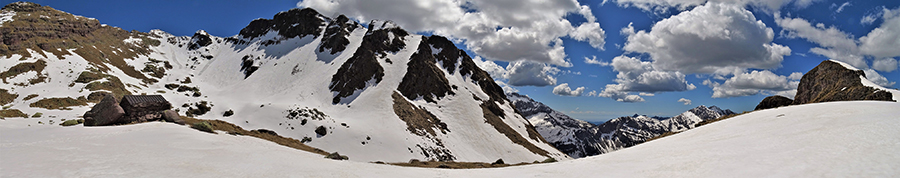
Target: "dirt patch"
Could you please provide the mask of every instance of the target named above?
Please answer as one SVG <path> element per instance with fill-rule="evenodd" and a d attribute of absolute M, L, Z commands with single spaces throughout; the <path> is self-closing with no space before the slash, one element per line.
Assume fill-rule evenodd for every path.
<path fill-rule="evenodd" d="M 25 57 L 33 57 L 25 49 L 41 50 L 49 52 L 57 56 L 71 55 L 68 50 L 72 49 L 100 71 L 109 71 L 108 63 L 118 68 L 130 76 L 148 83 L 156 82 L 156 80 L 148 78 L 127 64 L 125 60 L 150 53 L 149 46 L 158 45 L 159 41 L 147 38 L 148 34 L 135 31 L 130 32 L 111 26 L 104 26 L 95 19 L 80 17 L 45 6 L 33 3 L 13 3 L 2 8 L 6 10 L 12 10 L 17 12 L 12 21 L 6 22 L 0 28 L 0 39 L 0 54 L 8 57 L 14 54 L 19 54 Z M 142 40 L 136 42 L 124 42 L 129 38 L 137 38 Z"/>
<path fill-rule="evenodd" d="M 77 98 L 79 99 L 74 99 L 70 97 L 64 98 L 45 98 L 31 104 L 28 106 L 32 107 L 49 109 L 64 110 L 71 110 L 70 106 L 87 106 L 87 99 L 83 97 Z"/>
<path fill-rule="evenodd" d="M 6 79 L 31 71 L 37 72 L 40 76 L 46 66 L 46 62 L 43 60 L 38 60 L 38 61 L 30 63 L 24 62 L 26 63 L 19 63 L 8 70 L 1 73 L 0 74 L 0 78 L 4 83 L 8 83 Z"/>
<path fill-rule="evenodd" d="M 5 110 L 0 110 L 0 117 L 4 118 L 17 117 L 21 117 L 26 118 L 29 116 L 17 109 L 3 109 Z"/>
<path fill-rule="evenodd" d="M 31 95 L 27 95 L 24 99 L 23 97 L 23 101 L 26 101 L 34 98 L 40 96 L 37 94 L 29 94 Z M 0 105 L 2 105 L 1 103 Z"/>
<path fill-rule="evenodd" d="M 0 105 L 5 105 L 14 101 L 19 95 L 17 94 L 9 93 L 8 90 L 4 89 L 0 89 Z"/>
<path fill-rule="evenodd" d="M 245 130 L 238 126 L 224 121 L 218 120 L 204 120 L 187 117 L 182 116 L 181 118 L 185 121 L 186 125 L 192 125 L 203 122 L 207 122 L 213 130 L 221 130 L 233 135 L 243 135 L 250 136 L 274 142 L 281 145 L 296 149 L 310 152 L 326 156 L 330 153 L 320 149 L 309 146 L 304 144 L 299 140 L 291 138 L 280 136 L 263 131 L 256 130 L 250 131 Z"/>
<path fill-rule="evenodd" d="M 398 166 L 411 167 L 433 168 L 454 169 L 466 169 L 489 168 L 496 168 L 513 166 L 517 166 L 533 164 L 542 163 L 537 161 L 530 163 L 525 162 L 521 163 L 513 164 L 496 164 L 481 162 L 457 162 L 435 161 L 425 161 L 411 160 L 410 162 L 402 163 L 393 163 L 373 162 L 379 164 L 386 164 Z"/>
<path fill-rule="evenodd" d="M 444 134 L 450 131 L 447 127 L 447 124 L 442 122 L 434 115 L 423 108 L 417 107 L 407 101 L 399 93 L 395 92 L 391 95 L 394 101 L 393 108 L 396 115 L 407 124 L 407 130 L 416 135 L 423 136 L 427 133 L 432 136 L 437 136 L 436 130 Z"/>

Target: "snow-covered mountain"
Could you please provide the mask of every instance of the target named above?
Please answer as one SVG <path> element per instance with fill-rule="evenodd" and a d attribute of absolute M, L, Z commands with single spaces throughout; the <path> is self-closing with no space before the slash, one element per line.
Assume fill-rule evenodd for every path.
<path fill-rule="evenodd" d="M 127 94 L 160 94 L 170 101 L 180 114 L 203 119 L 220 119 L 249 129 L 269 129 L 280 135 L 301 140 L 314 147 L 348 156 L 351 160 L 368 161 L 405 162 L 411 159 L 450 161 L 491 162 L 501 158 L 509 163 L 540 161 L 549 158 L 563 160 L 569 158 L 544 141 L 526 118 L 518 114 L 501 89 L 487 73 L 477 67 L 469 56 L 444 37 L 411 34 L 389 21 L 372 21 L 362 25 L 344 16 L 327 17 L 311 9 L 294 9 L 276 14 L 272 19 L 255 19 L 235 37 L 217 37 L 200 30 L 191 36 L 175 36 L 160 30 L 148 32 L 127 31 L 100 23 L 95 19 L 77 16 L 32 3 L 11 3 L 3 8 L 4 21 L 0 25 L 3 34 L 0 48 L 1 92 L 4 117 L 28 116 L 41 112 L 41 117 L 62 118 L 78 118 L 106 92 L 120 97 Z M 326 128 L 326 134 L 315 133 L 316 128 Z M 233 115 L 223 116 L 229 110 Z"/>
<path fill-rule="evenodd" d="M 325 159 L 320 155 L 290 148 L 257 138 L 222 134 L 215 135 L 199 132 L 168 123 L 149 123 L 116 127 L 62 127 L 55 125 L 38 125 L 36 119 L 0 119 L 0 177 L 258 177 L 535 177 L 790 177 L 897 177 L 900 173 L 900 151 L 900 123 L 898 119 L 900 103 L 879 101 L 843 101 L 790 106 L 752 112 L 625 149 L 602 155 L 553 163 L 485 169 L 427 169 Z"/>
<path fill-rule="evenodd" d="M 578 158 L 606 153 L 638 144 L 667 132 L 679 132 L 693 128 L 700 122 L 734 114 L 731 110 L 723 110 L 715 106 L 706 107 L 702 105 L 673 117 L 650 117 L 643 115 L 626 116 L 613 119 L 598 125 L 594 125 L 584 121 L 572 118 L 526 96 L 515 93 L 507 93 L 507 96 L 521 113 L 532 123 L 540 134 L 550 143 L 564 153 L 574 158 Z"/>

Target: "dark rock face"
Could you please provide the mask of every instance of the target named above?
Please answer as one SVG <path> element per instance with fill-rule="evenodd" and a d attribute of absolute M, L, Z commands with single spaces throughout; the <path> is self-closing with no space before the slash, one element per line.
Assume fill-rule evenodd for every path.
<path fill-rule="evenodd" d="M 209 45 L 212 43 L 212 39 L 210 38 L 208 34 L 202 31 L 198 31 L 191 37 L 191 41 L 188 49 L 191 50 L 195 50 L 201 48 L 199 47 L 204 47 Z"/>
<path fill-rule="evenodd" d="M 245 38 L 255 38 L 263 35 L 272 30 L 277 31 L 282 36 L 286 38 L 303 37 L 310 35 L 318 36 L 321 32 L 326 18 L 313 9 L 309 8 L 305 8 L 303 9 L 294 9 L 276 14 L 272 19 L 257 19 L 253 21 L 246 27 L 240 31 L 239 35 Z"/>
<path fill-rule="evenodd" d="M 364 36 L 361 45 L 356 51 L 353 56 L 346 61 L 332 78 L 332 83 L 328 86 L 331 91 L 338 92 L 334 97 L 332 103 L 335 104 L 341 102 L 341 99 L 351 95 L 358 90 L 365 88 L 369 81 L 374 80 L 374 85 L 380 82 L 384 74 L 384 69 L 377 59 L 382 58 L 389 52 L 393 53 L 398 51 L 406 46 L 402 39 L 410 34 L 404 30 L 397 27 L 391 22 L 382 22 L 379 28 L 374 28 L 379 25 L 373 21 L 370 25 L 366 36 Z"/>
<path fill-rule="evenodd" d="M 326 50 L 330 50 L 329 54 L 335 54 L 341 52 L 345 50 L 347 45 L 349 45 L 350 41 L 348 37 L 353 31 L 362 26 L 356 22 L 351 20 L 343 15 L 341 15 L 329 23 L 325 31 L 324 37 L 322 38 L 320 46 L 318 48 L 318 52 L 325 52 Z"/>
<path fill-rule="evenodd" d="M 253 58 L 253 56 L 251 56 L 247 55 L 247 56 L 242 57 L 241 69 L 239 70 L 245 75 L 244 79 L 248 78 L 253 73 L 257 70 L 260 69 L 258 68 L 260 67 L 255 65 L 255 60 L 259 60 L 259 57 Z"/>
<path fill-rule="evenodd" d="M 419 44 L 417 52 L 412 55 L 408 64 L 407 72 L 397 89 L 407 98 L 414 99 L 421 97 L 428 102 L 436 103 L 435 99 L 440 99 L 448 94 L 455 95 L 455 94 L 443 72 L 436 64 L 439 55 L 433 55 L 436 51 L 431 50 L 433 45 L 429 39 L 442 38 L 442 37 L 431 36 L 433 37 L 422 37 L 424 42 Z M 443 62 L 444 66 L 451 66 L 455 69 L 456 58 L 454 58 L 451 63 Z M 443 53 L 446 51 L 458 51 L 454 46 L 452 49 L 444 49 L 435 47 Z M 442 61 L 451 61 L 445 59 Z"/>
<path fill-rule="evenodd" d="M 421 136 L 425 136 L 427 134 L 431 136 L 437 136 L 437 132 L 445 134 L 450 131 L 449 130 L 446 123 L 444 123 L 434 115 L 425 109 L 417 107 L 407 101 L 399 94 L 395 92 L 392 96 L 393 100 L 393 109 L 396 115 L 408 125 L 407 130 L 414 134 Z"/>
<path fill-rule="evenodd" d="M 836 101 L 863 100 L 872 100 L 893 101 L 891 93 L 884 91 L 876 91 L 876 89 L 862 85 L 860 76 L 865 77 L 865 73 L 860 70 L 850 70 L 835 62 L 829 61 L 824 61 L 817 66 L 809 71 L 801 78 L 793 104 L 801 104 L 821 102 Z"/>
<path fill-rule="evenodd" d="M 760 110 L 765 109 L 774 108 L 791 105 L 794 101 L 784 96 L 774 95 L 776 96 L 770 96 L 765 98 L 758 104 L 754 110 Z"/>
<path fill-rule="evenodd" d="M 87 126 L 102 126 L 115 124 L 125 115 L 125 111 L 120 106 L 113 95 L 106 95 L 100 102 L 93 106 L 91 110 L 84 114 L 84 120 L 85 118 L 84 125 Z"/>

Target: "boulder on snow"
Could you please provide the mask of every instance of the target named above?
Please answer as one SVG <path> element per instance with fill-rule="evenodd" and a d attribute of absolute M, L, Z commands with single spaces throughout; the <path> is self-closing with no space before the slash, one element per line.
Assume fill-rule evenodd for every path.
<path fill-rule="evenodd" d="M 84 124 L 86 126 L 102 126 L 115 124 L 125 115 L 125 111 L 118 103 L 113 95 L 106 95 L 100 102 L 93 106 L 91 110 L 85 113 L 84 118 L 85 119 Z"/>
<path fill-rule="evenodd" d="M 770 96 L 765 98 L 758 104 L 754 110 L 760 110 L 765 109 L 774 108 L 791 105 L 794 101 L 786 97 L 778 95 L 773 95 L 775 96 Z"/>
<path fill-rule="evenodd" d="M 184 120 L 181 119 L 177 112 L 176 112 L 172 110 L 167 110 L 163 112 L 163 119 L 168 122 L 177 123 L 175 124 L 183 125 L 185 124 Z"/>

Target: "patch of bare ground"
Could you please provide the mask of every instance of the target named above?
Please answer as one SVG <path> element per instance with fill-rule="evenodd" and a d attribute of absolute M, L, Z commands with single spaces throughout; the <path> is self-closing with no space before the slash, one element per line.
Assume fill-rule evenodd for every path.
<path fill-rule="evenodd" d="M 254 137 L 266 140 L 285 146 L 296 149 L 318 154 L 325 156 L 331 153 L 306 145 L 299 140 L 291 138 L 280 136 L 271 131 L 265 130 L 255 130 L 249 131 L 244 129 L 239 126 L 220 120 L 206 120 L 180 116 L 185 121 L 185 125 L 193 125 L 197 123 L 206 122 L 211 126 L 212 130 L 221 130 L 233 135 L 242 135 Z"/>
<path fill-rule="evenodd" d="M 3 109 L 5 110 L 0 110 L 0 118 L 19 117 L 27 118 L 29 116 L 17 109 Z"/>
<path fill-rule="evenodd" d="M 393 108 L 396 115 L 407 124 L 407 130 L 414 134 L 421 136 L 428 134 L 432 136 L 436 136 L 436 131 L 446 134 L 449 130 L 446 123 L 444 123 L 435 116 L 423 108 L 416 107 L 412 104 L 406 101 L 403 96 L 396 92 L 392 94 L 393 102 L 394 100 Z"/>
<path fill-rule="evenodd" d="M 83 97 L 79 97 L 78 99 L 74 99 L 70 97 L 63 98 L 46 98 L 42 99 L 28 105 L 31 107 L 50 109 L 65 110 L 71 110 L 71 106 L 87 106 L 87 99 Z"/>
<path fill-rule="evenodd" d="M 489 168 L 496 168 L 505 167 L 547 163 L 557 162 L 558 161 L 552 158 L 549 158 L 542 161 L 535 161 L 530 163 L 524 162 L 513 164 L 506 164 L 499 160 L 493 163 L 477 162 L 456 162 L 434 161 L 421 161 L 413 159 L 408 162 L 402 163 L 394 163 L 372 162 L 378 164 L 385 164 L 398 166 L 411 167 L 433 168 L 456 169 L 466 169 Z"/>
<path fill-rule="evenodd" d="M 0 105 L 5 105 L 12 102 L 19 96 L 18 94 L 10 93 L 5 89 L 0 89 Z"/>

